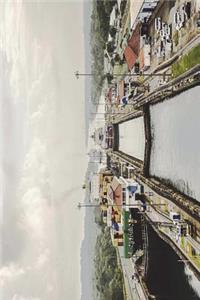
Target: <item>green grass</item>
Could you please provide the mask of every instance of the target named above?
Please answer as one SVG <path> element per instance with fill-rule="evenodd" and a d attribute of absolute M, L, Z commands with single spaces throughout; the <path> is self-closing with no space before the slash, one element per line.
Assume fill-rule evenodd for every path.
<path fill-rule="evenodd" d="M 181 57 L 177 62 L 172 65 L 172 70 L 173 78 L 176 78 L 193 67 L 198 64 L 200 64 L 200 45 L 199 45 L 194 48 L 187 54 Z"/>
<path fill-rule="evenodd" d="M 184 240 L 184 237 L 181 237 L 181 245 L 180 245 L 182 249 L 190 258 L 197 267 L 200 268 L 200 256 L 196 256 L 192 255 L 189 253 L 186 252 Z"/>
<path fill-rule="evenodd" d="M 113 73 L 120 77 L 120 74 L 123 79 L 123 76 L 127 73 L 128 73 L 127 63 L 126 65 L 125 63 L 121 65 L 119 64 L 115 64 L 114 66 Z"/>
<path fill-rule="evenodd" d="M 198 257 L 190 256 L 195 265 L 199 268 L 200 268 L 200 257 Z"/>

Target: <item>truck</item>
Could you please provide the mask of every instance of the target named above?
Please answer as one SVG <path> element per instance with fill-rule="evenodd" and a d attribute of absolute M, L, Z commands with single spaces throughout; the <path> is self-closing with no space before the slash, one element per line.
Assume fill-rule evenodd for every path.
<path fill-rule="evenodd" d="M 179 223 L 181 219 L 181 218 L 180 214 L 176 212 L 170 211 L 170 218 L 173 222 L 175 224 Z"/>

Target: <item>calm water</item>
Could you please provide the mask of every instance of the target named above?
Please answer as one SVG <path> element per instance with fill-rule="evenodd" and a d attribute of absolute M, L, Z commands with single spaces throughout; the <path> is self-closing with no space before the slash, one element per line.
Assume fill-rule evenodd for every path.
<path fill-rule="evenodd" d="M 170 180 L 176 188 L 200 201 L 200 190 L 199 186 L 200 170 L 200 142 L 198 135 L 200 128 L 200 87 L 196 87 L 166 101 L 150 107 L 152 132 L 153 137 L 151 158 L 150 165 L 150 173 L 159 177 Z M 159 300 L 195 300 L 199 299 L 200 291 L 200 283 L 189 269 L 183 263 L 178 262 L 179 258 L 171 248 L 157 236 L 157 235 L 149 226 L 149 269 L 147 281 L 150 291 L 157 296 Z M 144 126 L 141 118 L 139 119 L 130 121 L 119 125 L 120 138 L 119 149 L 128 154 L 143 159 L 144 151 Z"/>
<path fill-rule="evenodd" d="M 150 174 L 158 176 L 170 180 L 179 190 L 200 201 L 200 190 L 199 186 L 200 170 L 200 140 L 198 136 L 200 131 L 200 87 L 198 86 L 162 103 L 157 104 L 151 107 L 151 119 L 153 139 L 150 167 Z"/>
<path fill-rule="evenodd" d="M 119 125 L 119 150 L 125 153 L 135 157 L 142 160 L 144 159 L 145 138 L 144 137 L 144 124 L 143 119 L 141 116 L 140 118 L 134 119 L 123 123 Z"/>

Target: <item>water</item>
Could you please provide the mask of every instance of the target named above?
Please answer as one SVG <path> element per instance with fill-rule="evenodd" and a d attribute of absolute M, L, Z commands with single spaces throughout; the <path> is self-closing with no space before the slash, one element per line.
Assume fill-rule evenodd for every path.
<path fill-rule="evenodd" d="M 198 134 L 200 130 L 200 120 L 199 116 L 200 106 L 200 99 L 199 95 L 200 91 L 200 86 L 197 86 L 167 101 L 151 106 L 150 110 L 153 138 L 150 166 L 150 173 L 159 177 L 170 180 L 180 191 L 200 201 L 200 191 L 199 187 L 200 169 L 200 141 L 198 137 Z"/>
<path fill-rule="evenodd" d="M 180 259 L 170 246 L 161 239 L 158 236 L 154 231 L 150 225 L 148 225 L 149 242 L 149 246 L 148 250 L 149 254 L 149 261 L 147 277 L 147 285 L 151 293 L 155 295 L 157 300 L 200 300 L 200 284 L 192 272 L 185 267 L 183 262 L 180 262 Z"/>
<path fill-rule="evenodd" d="M 144 160 L 144 150 L 145 146 L 144 129 L 144 125 L 143 118 L 141 117 L 123 123 L 119 125 L 119 150 L 134 157 L 139 159 Z"/>
<path fill-rule="evenodd" d="M 152 133 L 153 139 L 150 166 L 150 173 L 157 176 L 170 181 L 176 188 L 199 201 L 200 197 L 199 181 L 200 175 L 200 160 L 199 156 L 200 150 L 200 143 L 198 137 L 198 133 L 200 130 L 200 120 L 199 116 L 200 106 L 200 100 L 199 96 L 200 91 L 200 87 L 198 86 L 179 95 L 173 98 L 157 104 L 150 107 Z M 158 237 L 156 233 L 149 226 L 149 266 L 147 280 L 147 284 L 152 294 L 155 294 L 159 300 L 195 300 L 200 299 L 200 284 L 198 280 L 190 270 L 182 262 L 178 262 L 180 259 L 170 247 Z M 119 150 L 138 158 L 143 159 L 144 132 L 143 121 L 132 120 L 119 125 L 120 139 Z M 141 148 L 138 147 L 141 142 Z"/>

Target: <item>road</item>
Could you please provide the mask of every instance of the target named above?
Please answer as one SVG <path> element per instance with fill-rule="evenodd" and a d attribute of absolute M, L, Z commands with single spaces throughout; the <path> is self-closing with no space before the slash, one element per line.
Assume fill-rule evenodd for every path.
<path fill-rule="evenodd" d="M 126 291 L 128 300 L 148 300 L 148 299 L 144 292 L 140 282 L 136 276 L 133 274 L 135 274 L 135 269 L 134 264 L 131 258 L 130 259 L 124 258 L 123 253 L 123 247 L 121 246 L 119 247 L 118 248 L 120 257 L 123 273 Z"/>

